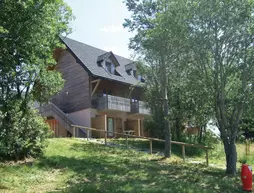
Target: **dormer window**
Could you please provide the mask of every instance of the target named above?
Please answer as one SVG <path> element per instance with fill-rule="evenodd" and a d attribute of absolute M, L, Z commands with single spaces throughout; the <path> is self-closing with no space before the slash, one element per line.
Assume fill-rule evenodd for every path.
<path fill-rule="evenodd" d="M 112 52 L 108 52 L 103 54 L 99 56 L 98 55 L 97 61 L 98 65 L 102 67 L 109 73 L 114 75 L 121 76 L 118 72 L 116 68 L 117 66 L 121 66 L 120 65 L 114 54 Z"/>
<path fill-rule="evenodd" d="M 144 78 L 137 72 L 137 67 L 135 62 L 130 63 L 125 65 L 125 69 L 127 74 L 134 77 L 141 82 L 145 82 Z"/>
<path fill-rule="evenodd" d="M 133 75 L 136 79 L 137 78 L 137 74 L 136 70 L 132 70 Z"/>
<path fill-rule="evenodd" d="M 114 64 L 110 62 L 106 62 L 106 68 L 109 73 L 114 74 L 115 74 L 115 65 Z"/>
<path fill-rule="evenodd" d="M 136 70 L 132 70 L 133 76 L 138 80 L 141 82 L 144 82 L 144 80 L 140 74 L 138 74 Z"/>

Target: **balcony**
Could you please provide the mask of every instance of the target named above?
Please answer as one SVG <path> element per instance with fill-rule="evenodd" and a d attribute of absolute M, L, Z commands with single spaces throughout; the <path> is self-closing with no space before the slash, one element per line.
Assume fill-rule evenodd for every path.
<path fill-rule="evenodd" d="M 132 113 L 147 114 L 147 115 L 151 114 L 150 111 L 150 109 L 148 108 L 146 103 L 142 101 L 135 101 L 137 102 L 132 102 L 131 107 L 131 111 Z"/>
<path fill-rule="evenodd" d="M 131 111 L 130 103 L 130 99 L 116 96 L 106 95 L 104 96 L 98 97 L 98 96 L 93 98 L 92 100 L 92 104 L 94 108 L 101 110 L 107 110 L 105 109 L 112 110 L 116 110 L 120 111 L 129 112 Z"/>

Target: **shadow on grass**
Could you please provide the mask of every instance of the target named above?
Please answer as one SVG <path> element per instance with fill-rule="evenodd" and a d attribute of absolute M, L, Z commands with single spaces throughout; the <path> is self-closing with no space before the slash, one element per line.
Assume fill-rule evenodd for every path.
<path fill-rule="evenodd" d="M 140 156 L 140 153 L 135 152 L 112 147 L 106 147 L 102 145 L 83 143 L 85 144 L 75 143 L 69 150 L 74 151 L 87 152 L 84 155 L 75 157 L 71 156 L 61 156 L 53 155 L 48 157 L 44 157 L 40 159 L 39 167 L 46 168 L 55 168 L 63 170 L 71 170 L 74 174 L 66 183 L 66 187 L 55 191 L 68 192 L 90 192 L 88 193 L 97 192 L 140 192 L 184 192 L 239 192 L 239 178 L 234 178 L 224 177 L 224 170 L 207 168 L 201 165 L 185 165 L 177 163 L 168 163 L 163 160 L 156 160 L 150 161 L 145 157 Z"/>

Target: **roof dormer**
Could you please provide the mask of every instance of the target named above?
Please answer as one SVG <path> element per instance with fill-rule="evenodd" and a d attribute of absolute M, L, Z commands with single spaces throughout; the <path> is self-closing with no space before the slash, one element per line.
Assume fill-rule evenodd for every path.
<path fill-rule="evenodd" d="M 136 63 L 134 62 L 128 64 L 126 64 L 125 67 L 126 72 L 130 75 L 133 75 L 133 71 L 136 71 L 137 70 L 136 65 Z"/>
<path fill-rule="evenodd" d="M 115 75 L 120 76 L 119 72 L 117 72 L 116 67 L 120 66 L 119 62 L 118 61 L 113 53 L 113 52 L 109 51 L 111 52 L 107 52 L 99 56 L 98 55 L 97 61 L 98 65 L 102 66 L 108 73 Z"/>
<path fill-rule="evenodd" d="M 98 55 L 97 62 L 98 63 L 100 63 L 108 59 L 113 62 L 113 65 L 114 63 L 115 67 L 120 66 L 120 65 L 118 61 L 112 51 L 108 52 L 107 52 L 99 56 Z"/>
<path fill-rule="evenodd" d="M 134 77 L 141 82 L 144 82 L 144 78 L 139 74 L 137 72 L 137 66 L 136 62 L 133 62 L 125 65 L 125 70 L 127 73 L 129 75 Z"/>

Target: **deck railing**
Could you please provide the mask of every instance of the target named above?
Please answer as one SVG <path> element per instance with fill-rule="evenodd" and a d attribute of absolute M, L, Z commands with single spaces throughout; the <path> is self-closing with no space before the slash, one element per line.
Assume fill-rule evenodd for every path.
<path fill-rule="evenodd" d="M 113 110 L 117 110 L 121 111 L 130 112 L 131 109 L 130 104 L 130 99 L 116 96 L 109 95 L 105 95 L 105 96 L 98 97 L 94 97 L 93 100 L 93 106 L 98 109 L 102 110 L 106 109 Z"/>
<path fill-rule="evenodd" d="M 150 111 L 150 109 L 148 108 L 146 103 L 142 101 L 135 101 L 137 102 L 132 102 L 131 105 L 131 112 L 134 113 L 147 114 L 151 114 Z"/>
<path fill-rule="evenodd" d="M 128 147 L 128 138 L 130 137 L 134 138 L 145 139 L 149 140 L 149 151 L 151 155 L 153 151 L 153 147 L 152 142 L 155 141 L 165 142 L 165 140 L 156 138 L 145 137 L 128 134 L 116 132 L 114 132 L 103 130 L 92 128 L 75 125 L 72 125 L 74 131 L 76 127 L 77 128 L 81 128 L 85 129 L 88 134 L 87 136 L 87 140 L 89 140 L 89 138 L 88 136 L 90 136 L 91 131 L 104 132 L 104 144 L 107 145 L 107 135 L 108 133 L 112 133 L 125 137 L 126 145 L 127 149 Z M 185 147 L 191 147 L 204 149 L 206 153 L 206 164 L 208 167 L 209 163 L 209 150 L 214 148 L 210 147 L 196 144 L 190 144 L 182 142 L 175 141 L 171 141 L 171 144 L 176 144 L 182 146 L 182 156 L 184 163 L 185 161 Z"/>
<path fill-rule="evenodd" d="M 78 127 L 73 130 L 73 126 L 72 125 L 76 123 L 61 110 L 55 105 L 53 103 L 49 103 L 44 105 L 43 105 L 39 107 L 38 106 L 39 112 L 43 117 L 47 117 L 51 116 L 55 118 L 61 125 L 75 137 L 77 136 L 77 132 L 80 129 L 84 131 L 82 128 L 78 128 Z"/>

